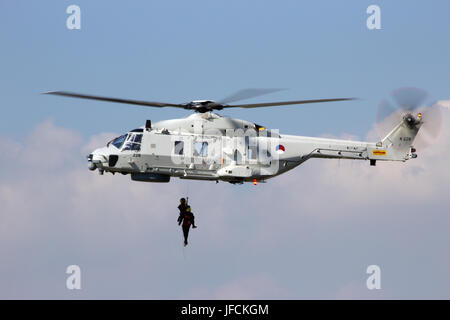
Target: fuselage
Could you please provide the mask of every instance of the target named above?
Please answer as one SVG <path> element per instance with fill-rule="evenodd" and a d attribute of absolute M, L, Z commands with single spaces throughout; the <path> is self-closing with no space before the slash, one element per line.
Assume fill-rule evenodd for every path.
<path fill-rule="evenodd" d="M 132 180 L 154 182 L 168 182 L 172 176 L 184 179 L 219 180 L 234 183 L 263 181 L 289 171 L 310 158 L 337 158 L 367 160 L 406 160 L 408 159 L 390 159 L 385 145 L 375 143 L 288 135 L 281 134 L 276 130 L 268 130 L 261 126 L 247 121 L 220 116 L 211 112 L 192 114 L 186 118 L 161 121 L 149 126 L 135 129 L 111 141 L 104 147 L 96 150 L 88 156 L 92 170 L 98 169 L 100 173 L 106 172 L 131 174 Z"/>

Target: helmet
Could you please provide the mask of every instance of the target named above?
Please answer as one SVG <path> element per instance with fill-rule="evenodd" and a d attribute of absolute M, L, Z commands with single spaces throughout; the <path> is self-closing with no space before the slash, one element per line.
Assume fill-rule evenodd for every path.
<path fill-rule="evenodd" d="M 186 199 L 185 201 L 185 198 L 181 198 L 180 201 L 181 203 L 185 203 Z"/>
<path fill-rule="evenodd" d="M 191 207 L 189 206 L 187 206 L 186 209 L 187 212 L 190 212 L 191 211 Z"/>

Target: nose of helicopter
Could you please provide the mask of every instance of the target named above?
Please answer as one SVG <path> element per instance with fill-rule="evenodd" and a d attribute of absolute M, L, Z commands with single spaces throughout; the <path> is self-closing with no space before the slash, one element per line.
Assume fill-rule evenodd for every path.
<path fill-rule="evenodd" d="M 106 147 L 102 148 L 96 149 L 91 153 L 87 156 L 87 158 L 89 165 L 89 170 L 93 171 L 97 168 L 101 174 L 103 173 L 105 165 L 106 166 L 107 165 L 109 152 L 108 151 Z"/>

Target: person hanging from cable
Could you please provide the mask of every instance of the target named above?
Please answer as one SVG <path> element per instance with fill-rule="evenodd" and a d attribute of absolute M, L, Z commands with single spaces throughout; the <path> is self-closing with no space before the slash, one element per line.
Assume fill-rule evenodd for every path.
<path fill-rule="evenodd" d="M 180 216 L 178 222 L 179 225 L 182 225 L 182 228 L 184 236 L 184 246 L 187 246 L 188 242 L 188 238 L 189 230 L 192 224 L 193 229 L 198 227 L 195 224 L 195 218 L 193 214 L 189 205 L 188 206 L 187 204 L 186 209 L 182 215 L 180 213 Z"/>
<path fill-rule="evenodd" d="M 186 211 L 187 205 L 188 205 L 186 200 L 185 198 L 181 198 L 180 201 L 180 205 L 178 207 L 179 211 L 178 224 L 181 221 L 183 216 Z"/>

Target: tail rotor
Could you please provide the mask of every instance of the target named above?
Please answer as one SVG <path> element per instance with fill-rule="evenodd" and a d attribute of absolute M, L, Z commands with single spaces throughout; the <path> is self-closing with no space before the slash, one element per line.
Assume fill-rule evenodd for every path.
<path fill-rule="evenodd" d="M 376 127 L 379 135 L 383 137 L 387 135 L 390 131 L 394 127 L 403 120 L 409 126 L 414 126 L 421 122 L 421 129 L 415 140 L 414 144 L 417 148 L 422 150 L 432 144 L 439 135 L 441 124 L 441 111 L 439 102 L 432 102 L 428 93 L 423 89 L 408 87 L 410 88 L 401 88 L 393 91 L 389 98 L 383 100 L 378 107 Z"/>

